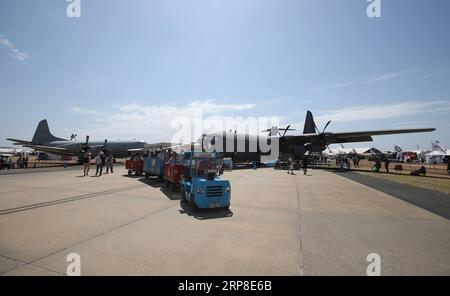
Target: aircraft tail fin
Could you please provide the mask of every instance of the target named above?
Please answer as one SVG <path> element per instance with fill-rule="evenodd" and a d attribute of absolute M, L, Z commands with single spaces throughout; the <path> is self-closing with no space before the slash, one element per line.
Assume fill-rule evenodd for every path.
<path fill-rule="evenodd" d="M 307 111 L 304 128 L 303 133 L 304 134 L 316 133 L 316 126 L 311 111 Z"/>
<path fill-rule="evenodd" d="M 32 139 L 32 143 L 37 144 L 46 144 L 53 141 L 65 141 L 65 139 L 59 138 L 52 135 L 49 129 L 49 127 L 46 119 L 44 119 L 39 122 L 39 123 Z"/>

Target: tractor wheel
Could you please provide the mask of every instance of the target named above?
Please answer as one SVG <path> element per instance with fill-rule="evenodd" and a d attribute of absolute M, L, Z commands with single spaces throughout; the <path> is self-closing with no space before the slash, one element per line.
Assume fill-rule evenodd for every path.
<path fill-rule="evenodd" d="M 191 207 L 191 208 L 193 212 L 197 212 L 199 209 L 195 202 L 195 197 L 192 193 L 191 198 L 189 202 Z"/>
<path fill-rule="evenodd" d="M 186 201 L 185 194 L 184 186 L 182 186 L 181 189 L 181 202 L 185 202 Z"/>

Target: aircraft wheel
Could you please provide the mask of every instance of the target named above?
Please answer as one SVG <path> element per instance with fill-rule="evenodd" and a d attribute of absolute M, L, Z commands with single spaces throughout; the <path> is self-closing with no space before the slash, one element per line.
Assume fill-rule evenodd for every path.
<path fill-rule="evenodd" d="M 149 177 L 149 173 L 145 173 L 145 179 L 148 179 Z"/>
<path fill-rule="evenodd" d="M 131 170 L 128 170 L 128 176 L 131 176 L 132 172 Z"/>

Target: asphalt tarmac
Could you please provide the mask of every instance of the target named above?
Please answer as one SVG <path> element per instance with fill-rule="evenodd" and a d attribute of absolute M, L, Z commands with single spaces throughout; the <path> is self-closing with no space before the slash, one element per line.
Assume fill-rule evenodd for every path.
<path fill-rule="evenodd" d="M 450 275 L 450 220 L 392 195 L 328 171 L 312 170 L 305 176 L 299 172 L 294 176 L 274 169 L 240 170 L 225 173 L 223 177 L 231 181 L 232 198 L 230 210 L 213 210 L 192 212 L 188 206 L 179 202 L 179 194 L 170 192 L 155 181 L 148 181 L 136 176 L 128 177 L 123 167 L 116 167 L 115 173 L 96 177 L 82 177 L 81 169 L 52 170 L 36 173 L 0 174 L 0 275 L 66 275 L 68 253 L 80 254 L 82 275 L 366 275 L 368 253 L 376 253 L 381 256 L 381 275 Z"/>
<path fill-rule="evenodd" d="M 446 193 L 430 190 L 396 182 L 367 175 L 351 172 L 349 173 L 346 172 L 342 173 L 337 173 L 346 178 L 376 189 L 422 208 L 448 219 L 450 219 L 450 195 Z M 427 178 L 425 177 L 419 176 L 416 178 Z M 450 182 L 449 178 L 448 182 Z"/>

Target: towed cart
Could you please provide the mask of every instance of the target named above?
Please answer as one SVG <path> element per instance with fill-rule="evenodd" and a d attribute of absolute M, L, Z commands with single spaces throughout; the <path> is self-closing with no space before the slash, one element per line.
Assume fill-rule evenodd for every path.
<path fill-rule="evenodd" d="M 129 176 L 135 173 L 135 175 L 142 175 L 143 173 L 143 159 L 141 153 L 142 149 L 130 149 L 129 151 L 128 149 L 129 155 L 129 156 L 126 160 L 125 167 L 128 171 Z"/>
<path fill-rule="evenodd" d="M 169 160 L 165 163 L 164 168 L 164 179 L 166 183 L 166 186 L 170 188 L 172 191 L 176 191 L 177 189 L 181 188 L 181 180 L 183 165 L 183 161 L 181 157 L 175 153 L 173 153 Z"/>
<path fill-rule="evenodd" d="M 143 166 L 143 171 L 145 175 L 146 180 L 147 179 L 151 176 L 155 176 L 157 177 L 159 182 L 163 181 L 164 172 L 164 168 L 167 155 L 167 151 L 165 150 L 160 150 L 156 151 L 148 151 L 144 157 Z"/>

